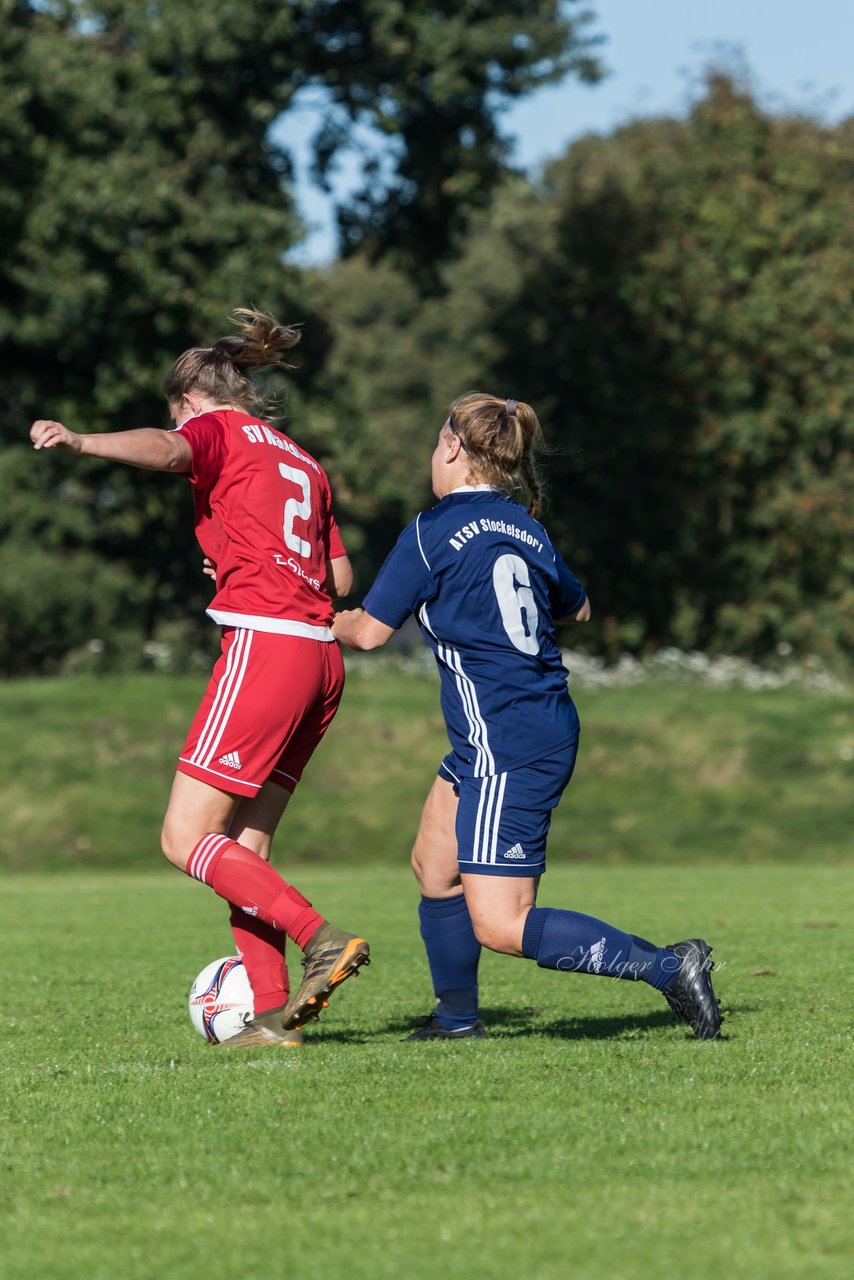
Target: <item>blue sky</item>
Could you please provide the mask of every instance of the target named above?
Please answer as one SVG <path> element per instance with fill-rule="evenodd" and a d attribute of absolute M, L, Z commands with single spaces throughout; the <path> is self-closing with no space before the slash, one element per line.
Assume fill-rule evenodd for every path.
<path fill-rule="evenodd" d="M 758 99 L 771 110 L 801 109 L 831 123 L 854 114 L 854 0 L 588 0 L 596 18 L 591 28 L 605 37 L 600 53 L 609 75 L 597 86 L 583 86 L 569 79 L 559 87 L 543 90 L 507 111 L 502 118 L 503 129 L 515 139 L 515 162 L 532 169 L 562 152 L 575 139 L 587 132 L 606 133 L 633 117 L 666 114 L 683 115 L 706 65 L 723 55 L 748 67 Z M 315 228 L 294 258 L 302 263 L 327 261 L 335 252 L 330 202 L 312 188 L 304 176 L 308 140 L 317 124 L 316 109 L 308 106 L 288 119 L 288 129 L 303 176 L 298 185 L 298 198 L 304 217 Z M 346 163 L 341 170 L 342 185 L 349 181 Z"/>

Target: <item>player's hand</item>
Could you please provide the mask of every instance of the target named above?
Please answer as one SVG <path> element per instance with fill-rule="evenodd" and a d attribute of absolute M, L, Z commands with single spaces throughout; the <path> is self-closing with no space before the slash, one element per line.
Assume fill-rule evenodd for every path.
<path fill-rule="evenodd" d="M 35 449 L 52 448 L 78 455 L 83 447 L 80 435 L 71 431 L 62 424 L 51 420 L 36 420 L 30 430 L 30 437 Z"/>
<path fill-rule="evenodd" d="M 216 579 L 216 566 L 209 557 L 205 557 L 202 564 L 203 573 L 211 578 L 215 581 Z"/>
<path fill-rule="evenodd" d="M 336 638 L 340 638 L 340 633 L 345 632 L 348 628 L 351 621 L 361 616 L 364 611 L 360 608 L 352 610 L 343 610 L 335 613 L 331 625 L 332 631 Z"/>
<path fill-rule="evenodd" d="M 383 646 L 394 634 L 396 629 L 381 622 L 361 608 L 339 612 L 335 615 L 331 624 L 334 637 L 342 644 L 359 651 L 367 651 Z"/>

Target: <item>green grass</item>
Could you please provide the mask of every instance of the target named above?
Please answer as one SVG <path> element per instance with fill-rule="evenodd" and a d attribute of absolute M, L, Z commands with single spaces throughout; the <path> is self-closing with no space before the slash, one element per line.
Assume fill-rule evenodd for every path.
<path fill-rule="evenodd" d="M 541 903 L 572 906 L 662 942 L 700 933 L 715 944 L 727 1039 L 702 1045 L 674 1026 L 660 995 L 641 985 L 545 972 L 526 962 L 485 955 L 481 975 L 488 1041 L 405 1046 L 399 1039 L 431 1002 L 406 861 L 422 800 L 446 747 L 434 680 L 368 665 L 353 670 L 340 715 L 289 808 L 274 857 L 326 915 L 370 935 L 376 963 L 340 993 L 302 1051 L 229 1054 L 201 1042 L 186 1016 L 186 991 L 199 968 L 232 946 L 222 903 L 199 886 L 161 866 L 158 834 L 176 757 L 204 681 L 166 676 L 21 682 L 0 686 L 0 864 L 5 872 L 0 914 L 6 976 L 0 1008 L 0 1280 L 243 1280 L 247 1277 L 449 1280 L 645 1280 L 687 1271 L 701 1280 L 848 1276 L 852 1251 L 850 937 L 854 914 L 850 832 L 854 707 L 851 698 L 789 688 L 760 693 L 647 683 L 627 689 L 577 690 L 584 731 L 577 775 L 555 819 Z"/>
<path fill-rule="evenodd" d="M 854 777 L 854 698 L 789 689 L 761 693 L 648 683 L 629 688 L 575 693 L 584 726 L 577 774 L 554 820 L 551 857 L 592 863 L 756 863 L 801 860 L 835 864 L 850 857 L 850 799 Z M 0 839 L 0 867 L 10 870 L 77 868 L 156 868 L 159 864 L 159 828 L 179 748 L 205 682 L 197 677 L 146 677 L 29 681 L 0 686 L 0 805 L 5 818 Z M 343 857 L 400 864 L 406 861 L 421 804 L 446 747 L 435 680 L 366 664 L 352 672 L 341 711 L 293 800 L 278 844 L 284 855 L 339 861 Z"/>
<path fill-rule="evenodd" d="M 490 1040 L 406 1046 L 399 1037 L 431 1000 L 416 933 L 414 887 L 404 869 L 368 862 L 360 866 L 309 864 L 292 877 L 331 917 L 370 933 L 376 962 L 342 989 L 302 1050 L 229 1054 L 198 1039 L 186 1014 L 186 990 L 199 967 L 231 947 L 224 910 L 212 894 L 174 873 L 118 876 L 95 872 L 7 875 L 0 910 L 5 961 L 0 1066 L 0 1274 L 4 1280 L 200 1280 L 300 1276 L 301 1280 L 469 1277 L 634 1280 L 671 1275 L 759 1278 L 848 1276 L 853 1245 L 850 1131 L 852 870 L 842 866 L 555 866 L 544 880 L 541 902 L 576 906 L 664 942 L 702 930 L 715 945 L 728 1039 L 701 1044 L 673 1025 L 660 995 L 642 985 L 540 971 L 530 963 L 487 955 L 482 966 L 482 993 Z"/>

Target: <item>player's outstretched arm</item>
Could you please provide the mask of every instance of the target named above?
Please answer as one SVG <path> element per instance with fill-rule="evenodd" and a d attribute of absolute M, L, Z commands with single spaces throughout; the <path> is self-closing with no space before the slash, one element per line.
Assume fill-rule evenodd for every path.
<path fill-rule="evenodd" d="M 333 633 L 338 641 L 351 649 L 365 651 L 383 646 L 394 633 L 395 629 L 379 621 L 362 609 L 342 611 L 336 614 L 332 624 Z"/>
<path fill-rule="evenodd" d="M 62 424 L 51 420 L 36 420 L 29 431 L 35 449 L 55 449 L 73 454 L 80 454 L 123 463 L 145 469 L 186 474 L 192 469 L 192 454 L 189 442 L 179 434 L 159 429 L 140 429 L 111 433 L 84 434 L 73 432 Z"/>

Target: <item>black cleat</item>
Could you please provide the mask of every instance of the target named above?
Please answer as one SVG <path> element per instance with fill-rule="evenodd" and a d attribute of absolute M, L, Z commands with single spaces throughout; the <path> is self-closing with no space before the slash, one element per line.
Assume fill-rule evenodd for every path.
<path fill-rule="evenodd" d="M 676 1017 L 690 1024 L 696 1038 L 705 1039 L 717 1038 L 720 1034 L 722 1018 L 711 980 L 711 972 L 714 966 L 711 960 L 712 949 L 703 939 L 690 939 L 669 945 L 665 948 L 680 958 L 680 967 L 669 987 L 662 992 Z"/>
<path fill-rule="evenodd" d="M 485 1038 L 488 1034 L 482 1023 L 478 1020 L 471 1024 L 457 1029 L 449 1030 L 442 1026 L 434 1013 L 423 1018 L 415 1031 L 403 1038 L 403 1042 L 442 1039 Z"/>

